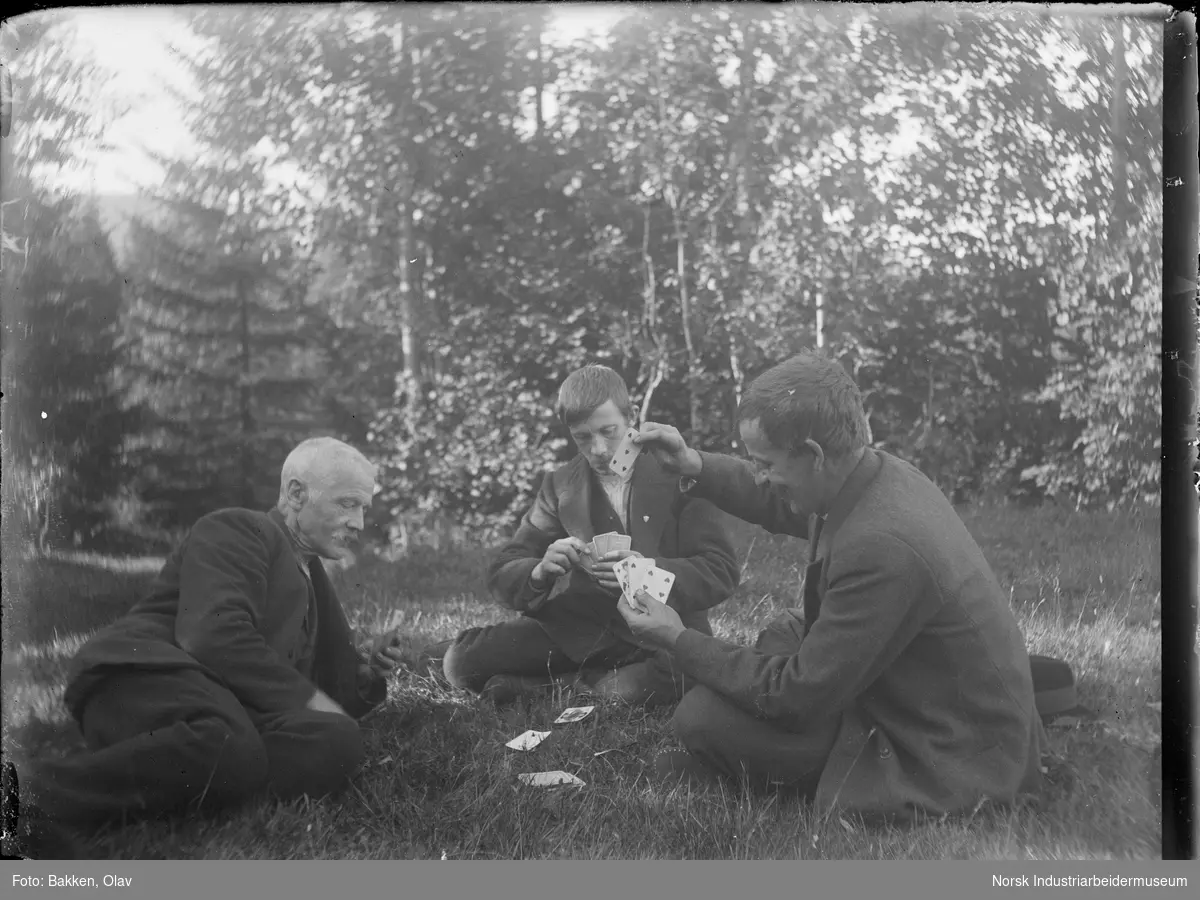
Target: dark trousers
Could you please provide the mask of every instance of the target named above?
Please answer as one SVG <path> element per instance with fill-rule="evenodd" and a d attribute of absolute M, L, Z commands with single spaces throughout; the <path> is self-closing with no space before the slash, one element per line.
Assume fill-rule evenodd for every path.
<path fill-rule="evenodd" d="M 672 723 L 678 737 L 688 751 L 708 767 L 725 776 L 737 779 L 747 778 L 753 787 L 763 790 L 787 788 L 811 797 L 815 792 L 823 769 L 838 737 L 841 717 L 811 722 L 760 719 L 736 707 L 718 693 L 704 686 L 698 686 L 688 692 L 675 711 Z M 798 651 L 803 635 L 803 622 L 786 613 L 768 625 L 756 641 L 756 649 L 771 655 L 790 655 Z"/>
<path fill-rule="evenodd" d="M 180 809 L 190 803 L 211 808 L 234 805 L 266 790 L 282 798 L 325 795 L 339 789 L 361 762 L 363 750 L 358 724 L 350 717 L 301 709 L 277 716 L 252 718 L 231 692 L 195 669 L 152 672 L 128 670 L 105 677 L 85 701 L 80 726 L 89 750 L 63 759 L 42 761 L 36 766 L 31 798 L 48 816 L 67 823 L 96 824 L 133 815 L 152 815 Z"/>
<path fill-rule="evenodd" d="M 618 698 L 632 704 L 650 706 L 675 702 L 684 695 L 683 673 L 676 669 L 668 652 L 641 652 L 634 644 L 625 644 L 590 657 L 580 664 L 571 660 L 550 638 L 534 619 L 523 617 L 494 625 L 469 629 L 461 633 L 446 652 L 442 666 L 447 680 L 456 687 L 478 693 L 494 675 L 541 677 L 548 683 L 561 676 L 578 675 L 583 684 L 600 696 Z M 640 655 L 650 657 L 630 662 Z"/>

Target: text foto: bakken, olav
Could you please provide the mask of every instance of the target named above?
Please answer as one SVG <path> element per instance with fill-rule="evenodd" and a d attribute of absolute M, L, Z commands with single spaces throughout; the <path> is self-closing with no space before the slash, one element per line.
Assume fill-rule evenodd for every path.
<path fill-rule="evenodd" d="M 42 887 L 63 887 L 94 888 L 102 886 L 107 887 L 131 887 L 132 878 L 106 875 L 100 878 L 89 876 L 61 875 L 51 874 L 44 879 L 40 877 L 16 875 L 12 875 L 12 886 L 33 888 Z"/>

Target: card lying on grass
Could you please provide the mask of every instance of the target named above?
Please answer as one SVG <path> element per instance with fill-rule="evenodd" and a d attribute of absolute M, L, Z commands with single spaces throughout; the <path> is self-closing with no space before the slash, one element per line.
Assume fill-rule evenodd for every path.
<path fill-rule="evenodd" d="M 564 724 L 576 722 L 584 718 L 594 710 L 594 706 L 585 706 L 587 707 L 568 708 L 555 720 L 553 724 Z"/>
<path fill-rule="evenodd" d="M 573 775 L 563 771 L 554 771 L 550 772 L 528 773 L 519 774 L 518 778 L 523 784 L 546 787 L 565 785 L 584 786 L 585 782 Z"/>
<path fill-rule="evenodd" d="M 614 567 L 614 572 L 630 606 L 640 611 L 644 611 L 638 595 L 643 592 L 662 603 L 666 603 L 675 578 L 674 573 L 658 568 L 651 559 L 632 557 L 620 561 Z"/>
<path fill-rule="evenodd" d="M 531 750 L 537 747 L 552 732 L 544 731 L 528 730 L 522 734 L 507 743 L 507 747 L 518 750 Z"/>

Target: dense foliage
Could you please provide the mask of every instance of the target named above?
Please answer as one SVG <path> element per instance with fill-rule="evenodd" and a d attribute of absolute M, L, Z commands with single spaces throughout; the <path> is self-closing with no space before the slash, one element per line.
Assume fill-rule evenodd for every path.
<path fill-rule="evenodd" d="M 394 540 L 439 515 L 476 530 L 509 527 L 526 506 L 539 474 L 571 451 L 549 413 L 558 382 L 583 361 L 605 361 L 626 375 L 644 416 L 676 423 L 700 446 L 731 450 L 737 398 L 758 371 L 804 347 L 820 346 L 845 361 L 865 391 L 875 442 L 913 460 L 959 500 L 983 492 L 1101 504 L 1150 498 L 1158 491 L 1161 178 L 1161 24 L 1144 20 L 958 8 L 682 6 L 635 8 L 601 41 L 560 40 L 554 6 L 471 5 L 201 8 L 186 14 L 208 49 L 187 61 L 196 83 L 197 158 L 174 170 L 153 222 L 135 228 L 122 321 L 139 349 L 127 383 L 152 414 L 133 439 L 142 473 L 133 492 L 162 506 L 168 525 L 225 502 L 268 502 L 285 445 L 317 430 L 358 442 L 383 464 L 377 522 Z"/>

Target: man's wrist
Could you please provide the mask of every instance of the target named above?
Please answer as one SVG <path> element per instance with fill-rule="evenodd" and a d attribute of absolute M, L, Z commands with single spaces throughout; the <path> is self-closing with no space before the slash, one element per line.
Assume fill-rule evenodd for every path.
<path fill-rule="evenodd" d="M 667 633 L 665 642 L 667 649 L 674 649 L 674 648 L 679 638 L 688 630 L 684 627 L 676 627 Z"/>
<path fill-rule="evenodd" d="M 698 451 L 689 448 L 689 458 L 680 471 L 679 488 L 681 492 L 687 493 L 695 486 L 702 471 L 703 461 Z"/>

